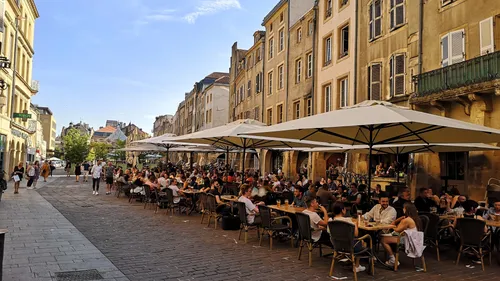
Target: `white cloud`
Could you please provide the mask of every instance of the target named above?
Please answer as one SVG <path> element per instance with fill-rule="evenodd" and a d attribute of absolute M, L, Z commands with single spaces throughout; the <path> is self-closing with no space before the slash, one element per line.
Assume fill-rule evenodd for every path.
<path fill-rule="evenodd" d="M 206 15 L 214 14 L 218 12 L 233 9 L 241 9 L 241 5 L 239 0 L 206 0 L 202 1 L 200 5 L 196 7 L 194 11 L 184 16 L 183 19 L 192 24 L 195 23 L 198 17 Z"/>

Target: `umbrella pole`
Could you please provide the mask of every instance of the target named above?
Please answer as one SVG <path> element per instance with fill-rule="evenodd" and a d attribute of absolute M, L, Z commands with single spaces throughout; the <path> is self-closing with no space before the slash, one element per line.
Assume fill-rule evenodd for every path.
<path fill-rule="evenodd" d="M 190 168 L 192 171 L 193 165 L 193 152 L 190 152 Z"/>
<path fill-rule="evenodd" d="M 242 156 L 243 154 L 242 167 L 242 175 L 244 178 L 245 170 L 245 161 L 246 147 L 243 147 L 243 152 Z M 241 181 L 244 182 L 244 179 Z"/>
<path fill-rule="evenodd" d="M 168 166 L 169 160 L 169 147 L 165 148 L 167 149 L 166 162 Z"/>
<path fill-rule="evenodd" d="M 370 136 L 369 149 L 368 174 L 368 200 L 372 199 L 371 198 L 371 179 L 372 175 L 371 175 L 372 157 L 373 139 L 373 127 L 370 127 Z"/>
<path fill-rule="evenodd" d="M 227 170 L 226 172 L 229 172 L 230 167 L 229 164 L 229 148 L 226 148 L 226 155 L 225 166 Z"/>

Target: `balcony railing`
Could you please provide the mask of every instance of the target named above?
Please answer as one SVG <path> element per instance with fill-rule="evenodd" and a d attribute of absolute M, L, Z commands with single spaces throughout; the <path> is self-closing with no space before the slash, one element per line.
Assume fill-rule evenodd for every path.
<path fill-rule="evenodd" d="M 414 76 L 413 78 L 416 85 L 416 97 L 423 97 L 444 91 L 494 80 L 500 79 L 500 51 L 498 51 L 459 63 L 454 64 L 449 66 Z"/>

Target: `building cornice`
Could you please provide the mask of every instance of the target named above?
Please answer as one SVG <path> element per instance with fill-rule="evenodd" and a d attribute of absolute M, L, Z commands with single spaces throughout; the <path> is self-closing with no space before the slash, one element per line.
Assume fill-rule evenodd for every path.
<path fill-rule="evenodd" d="M 32 10 L 33 14 L 35 17 L 35 19 L 40 17 L 38 10 L 34 1 L 35 0 L 28 0 L 26 1 L 30 4 L 29 5 Z"/>

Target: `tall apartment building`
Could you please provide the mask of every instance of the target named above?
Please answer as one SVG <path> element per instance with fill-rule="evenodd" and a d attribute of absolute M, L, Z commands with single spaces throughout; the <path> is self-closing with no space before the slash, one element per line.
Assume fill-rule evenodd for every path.
<path fill-rule="evenodd" d="M 55 142 L 57 135 L 57 126 L 56 121 L 52 112 L 48 107 L 37 106 L 37 111 L 39 112 L 39 116 L 42 124 L 43 130 L 43 138 L 46 143 L 46 156 L 53 156 L 54 150 L 55 152 L 56 142 Z"/>
<path fill-rule="evenodd" d="M 153 135 L 154 137 L 163 135 L 168 133 L 171 134 L 173 133 L 174 121 L 174 116 L 172 115 L 163 115 L 155 117 L 155 121 L 153 127 Z"/>
<path fill-rule="evenodd" d="M 423 16 L 421 20 L 424 24 L 421 28 L 421 48 L 420 73 L 414 78 L 415 82 L 410 102 L 414 109 L 494 128 L 500 128 L 500 89 L 499 85 L 500 61 L 500 1 L 490 0 L 477 1 L 471 0 L 442 0 L 438 1 L 428 1 L 422 6 Z M 442 185 L 442 177 L 447 177 L 449 185 L 454 185 L 462 192 L 476 198 L 483 198 L 489 178 L 500 178 L 500 160 L 497 152 L 486 152 L 419 154 L 415 155 L 415 164 L 422 172 L 417 174 L 414 186 L 429 186 L 437 188 Z"/>
<path fill-rule="evenodd" d="M 204 103 L 204 111 L 202 111 L 202 115 L 204 119 L 204 122 L 200 130 L 208 129 L 224 125 L 228 123 L 229 111 L 229 76 L 223 76 L 215 81 L 204 89 L 200 97 L 201 102 Z"/>
<path fill-rule="evenodd" d="M 11 67 L 0 72 L 0 79 L 6 82 L 6 88 L 0 92 L 1 105 L 0 112 L 0 168 L 11 172 L 16 164 L 27 161 L 28 151 L 36 149 L 30 139 L 36 132 L 30 124 L 30 119 L 13 118 L 14 113 L 29 113 L 32 96 L 38 92 L 38 82 L 32 79 L 32 64 L 34 52 L 34 46 L 35 20 L 40 16 L 34 1 L 25 0 L 3 2 L 5 9 L 1 11 L 4 25 L 1 36 L 2 45 L 1 56 L 11 61 Z"/>

